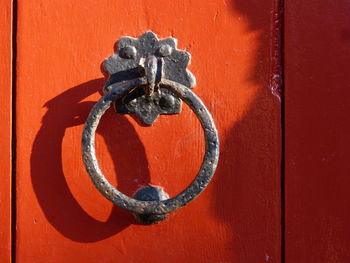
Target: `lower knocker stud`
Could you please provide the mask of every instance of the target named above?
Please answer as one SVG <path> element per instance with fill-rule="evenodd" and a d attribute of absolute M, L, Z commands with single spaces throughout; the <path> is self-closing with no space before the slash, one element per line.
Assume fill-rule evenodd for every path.
<path fill-rule="evenodd" d="M 178 50 L 176 46 L 177 42 L 174 38 L 159 40 L 153 32 L 147 32 L 139 38 L 123 37 L 118 41 L 116 53 L 104 61 L 104 66 L 110 76 L 104 88 L 105 95 L 94 105 L 88 117 L 83 131 L 82 144 L 82 150 L 83 160 L 87 171 L 92 181 L 96 187 L 105 197 L 116 205 L 133 213 L 138 221 L 143 224 L 153 224 L 165 219 L 167 214 L 184 206 L 196 198 L 208 185 L 215 171 L 219 156 L 219 141 L 217 131 L 211 115 L 203 103 L 190 89 L 196 84 L 194 77 L 187 69 L 190 59 L 190 54 L 182 50 Z M 145 124 L 150 125 L 162 114 L 178 114 L 181 110 L 181 101 L 185 102 L 191 109 L 199 120 L 204 131 L 205 143 L 205 154 L 198 174 L 189 186 L 179 194 L 174 197 L 170 198 L 161 187 L 146 186 L 138 190 L 132 198 L 122 193 L 108 182 L 100 169 L 95 153 L 95 132 L 102 116 L 113 103 L 117 112 L 125 114 L 137 114 Z"/>

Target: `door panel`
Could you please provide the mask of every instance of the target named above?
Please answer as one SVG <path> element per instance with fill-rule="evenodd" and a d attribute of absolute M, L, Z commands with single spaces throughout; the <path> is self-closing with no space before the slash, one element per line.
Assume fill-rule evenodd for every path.
<path fill-rule="evenodd" d="M 1 155 L 0 162 L 1 177 L 0 192 L 0 244 L 0 262 L 10 262 L 11 258 L 11 166 L 11 150 L 12 108 L 12 55 L 12 1 L 7 0 L 5 1 L 0 1 L 0 62 L 0 108 L 0 125 L 1 129 L 0 144 Z"/>
<path fill-rule="evenodd" d="M 349 72 L 350 50 L 350 30 L 349 21 L 350 5 L 349 1 L 325 1 L 286 1 L 285 18 L 285 114 L 286 125 L 285 132 L 285 181 L 286 189 L 285 193 L 286 207 L 286 262 L 321 262 L 350 262 L 350 230 L 348 226 L 350 219 L 349 206 L 350 202 L 349 187 L 350 164 L 348 160 L 350 155 L 350 127 L 348 123 L 350 108 L 350 83 Z"/>
<path fill-rule="evenodd" d="M 277 11 L 273 1 L 152 1 L 18 1 L 17 104 L 17 212 L 16 257 L 19 262 L 241 262 L 280 262 L 280 104 L 278 96 L 274 95 L 276 68 L 276 46 L 271 39 L 275 35 L 273 20 Z M 149 29 L 153 30 L 161 38 L 172 36 L 178 39 L 179 48 L 188 50 L 192 55 L 191 70 L 197 78 L 197 85 L 194 90 L 203 100 L 214 117 L 221 140 L 221 155 L 217 172 L 207 190 L 190 205 L 170 215 L 167 221 L 151 226 L 139 226 L 130 214 L 114 206 L 102 197 L 94 187 L 84 169 L 81 157 L 81 136 L 83 124 L 92 106 L 101 96 L 100 91 L 105 81 L 99 63 L 112 54 L 115 41 L 125 35 L 137 37 Z M 106 177 L 121 190 L 130 195 L 142 185 L 149 183 L 160 185 L 173 197 L 191 182 L 199 168 L 203 152 L 203 133 L 193 113 L 185 106 L 181 115 L 160 117 L 152 127 L 142 127 L 131 116 L 117 115 L 111 110 L 105 115 L 97 132 L 97 154 Z"/>

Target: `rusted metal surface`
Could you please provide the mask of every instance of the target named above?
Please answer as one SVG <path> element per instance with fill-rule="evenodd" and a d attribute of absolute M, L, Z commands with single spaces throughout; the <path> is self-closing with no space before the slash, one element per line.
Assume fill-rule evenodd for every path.
<path fill-rule="evenodd" d="M 114 103 L 115 108 L 118 113 L 127 114 L 134 114 L 138 115 L 145 124 L 150 125 L 157 119 L 160 114 L 165 115 L 177 114 L 181 112 L 181 100 L 168 90 L 163 88 L 158 88 L 156 92 L 154 92 L 152 96 L 147 96 L 144 91 L 144 89 L 137 89 L 131 92 L 119 99 Z"/>
<path fill-rule="evenodd" d="M 138 200 L 145 201 L 156 201 L 165 200 L 169 198 L 169 195 L 165 192 L 164 191 L 162 187 L 161 187 L 149 185 L 139 189 L 134 195 L 133 197 Z M 137 221 L 141 223 L 146 225 L 153 224 L 157 223 L 166 219 L 167 214 L 134 214 L 135 217 Z"/>
<path fill-rule="evenodd" d="M 95 135 L 96 129 L 102 116 L 115 100 L 119 99 L 133 89 L 147 84 L 146 78 L 139 78 L 132 80 L 117 84 L 95 104 L 89 115 L 84 128 L 82 140 L 83 160 L 87 171 L 97 189 L 109 200 L 118 206 L 134 213 L 144 215 L 154 214 L 159 215 L 169 213 L 182 207 L 196 198 L 206 187 L 210 181 L 215 171 L 218 162 L 219 154 L 219 140 L 217 131 L 211 115 L 203 103 L 190 89 L 179 83 L 170 80 L 162 79 L 159 85 L 163 88 L 167 89 L 173 93 L 190 107 L 200 121 L 204 132 L 206 148 L 204 158 L 200 169 L 197 175 L 191 184 L 182 192 L 176 196 L 165 200 L 153 201 L 141 201 L 130 197 L 122 193 L 108 182 L 100 169 L 95 152 Z"/>
<path fill-rule="evenodd" d="M 82 143 L 84 164 L 96 188 L 109 200 L 118 206 L 134 213 L 135 217 L 143 224 L 153 224 L 165 219 L 166 214 L 180 208 L 196 198 L 206 187 L 210 181 L 215 171 L 219 156 L 219 141 L 217 131 L 211 115 L 201 100 L 190 90 L 195 84 L 195 78 L 187 69 L 190 59 L 190 53 L 176 49 L 176 39 L 172 38 L 161 40 L 152 32 L 147 32 L 138 39 L 127 37 L 121 38 L 118 43 L 117 53 L 110 57 L 104 62 L 104 66 L 110 74 L 110 78 L 104 88 L 105 94 L 95 105 L 88 116 L 83 133 Z M 122 193 L 108 182 L 100 169 L 95 153 L 95 132 L 101 118 L 108 108 L 114 103 L 127 113 L 136 113 L 147 124 L 152 124 L 160 114 L 180 113 L 181 109 L 181 100 L 187 103 L 200 121 L 204 131 L 206 147 L 205 154 L 200 170 L 190 186 L 173 198 L 169 198 L 161 188 L 147 186 L 137 192 L 133 198 Z"/>
<path fill-rule="evenodd" d="M 158 67 L 157 73 L 162 73 L 163 78 L 175 81 L 189 88 L 195 87 L 195 77 L 186 69 L 190 62 L 191 56 L 187 51 L 177 49 L 177 40 L 174 38 L 168 38 L 159 40 L 155 33 L 148 31 L 138 38 L 126 37 L 119 39 L 116 44 L 116 53 L 105 60 L 103 65 L 110 75 L 110 77 L 104 88 L 104 90 L 108 92 L 110 85 L 118 82 L 137 78 L 141 76 L 142 72 L 139 68 L 140 65 L 149 65 L 149 69 L 151 64 L 154 64 L 154 56 L 158 61 L 161 60 L 164 62 L 162 67 Z M 148 78 L 149 79 L 151 75 L 149 73 Z"/>
<path fill-rule="evenodd" d="M 115 102 L 115 108 L 118 113 L 129 114 L 136 114 L 145 124 L 150 125 L 155 121 L 160 114 L 178 114 L 181 110 L 181 100 L 168 91 L 159 89 L 159 84 L 162 78 L 168 79 L 180 83 L 191 89 L 195 84 L 195 78 L 187 68 L 190 62 L 191 55 L 187 51 L 177 49 L 177 40 L 174 38 L 170 38 L 159 40 L 153 32 L 149 31 L 144 34 L 139 38 L 124 37 L 119 40 L 116 45 L 116 51 L 114 55 L 105 60 L 103 65 L 110 76 L 103 90 L 107 92 L 113 88 L 113 84 L 141 77 L 147 78 L 147 83 L 142 90 L 131 91 L 130 95 L 120 99 Z"/>

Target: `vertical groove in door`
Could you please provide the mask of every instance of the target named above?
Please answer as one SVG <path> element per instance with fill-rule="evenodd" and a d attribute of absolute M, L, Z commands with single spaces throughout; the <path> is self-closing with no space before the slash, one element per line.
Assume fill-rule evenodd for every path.
<path fill-rule="evenodd" d="M 281 135 L 280 164 L 280 234 L 280 262 L 285 263 L 285 179 L 284 175 L 285 153 L 284 133 L 285 129 L 284 108 L 284 42 L 284 0 L 275 0 L 274 3 L 274 14 L 273 14 L 271 43 L 272 63 L 273 66 L 272 71 L 273 76 L 271 77 L 272 83 L 270 87 L 272 94 L 278 98 L 280 102 L 281 112 L 280 118 L 281 126 Z"/>
<path fill-rule="evenodd" d="M 11 176 L 11 219 L 12 217 L 11 224 L 11 261 L 14 263 L 16 262 L 16 159 L 17 153 L 16 144 L 17 146 L 16 139 L 16 93 L 16 71 L 17 39 L 17 0 L 13 0 L 12 11 L 12 133 L 11 142 L 12 156 L 11 163 L 12 167 Z"/>

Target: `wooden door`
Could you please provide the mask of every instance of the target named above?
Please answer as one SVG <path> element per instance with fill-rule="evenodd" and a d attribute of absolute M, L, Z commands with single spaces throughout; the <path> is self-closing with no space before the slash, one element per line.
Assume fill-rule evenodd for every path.
<path fill-rule="evenodd" d="M 16 34 L 15 130 L 16 134 L 16 201 L 12 204 L 16 212 L 12 259 L 17 262 L 281 262 L 281 203 L 280 170 L 281 154 L 280 103 L 280 10 L 276 1 L 237 0 L 233 1 L 118 1 L 75 1 L 57 0 L 49 1 L 35 0 L 31 1 L 18 1 L 15 12 Z M 118 38 L 127 35 L 137 37 L 149 29 L 157 33 L 159 38 L 171 36 L 177 38 L 181 49 L 187 49 L 192 55 L 191 70 L 198 81 L 194 92 L 200 96 L 212 114 L 218 128 L 221 141 L 221 154 L 218 169 L 208 189 L 194 202 L 169 216 L 165 222 L 150 226 L 137 225 L 131 214 L 114 206 L 95 189 L 84 169 L 81 156 L 81 137 L 83 125 L 92 106 L 101 96 L 101 89 L 106 79 L 101 72 L 100 63 L 113 53 L 113 45 Z M 98 128 L 97 154 L 106 176 L 125 193 L 130 195 L 138 188 L 149 183 L 162 186 L 172 196 L 178 193 L 191 182 L 199 168 L 203 152 L 203 136 L 199 123 L 189 108 L 185 107 L 180 115 L 160 117 L 152 127 L 142 127 L 130 116 L 118 115 L 109 110 Z"/>
<path fill-rule="evenodd" d="M 349 209 L 350 199 L 349 186 L 350 165 L 349 161 L 350 149 L 350 127 L 348 123 L 350 108 L 350 79 L 349 74 L 350 52 L 350 26 L 349 22 L 350 6 L 349 1 L 334 1 L 330 0 L 316 1 L 301 1 L 286 1 L 285 24 L 285 65 L 284 69 L 285 77 L 285 211 L 286 227 L 285 258 L 288 263 L 298 262 L 302 263 L 317 262 L 350 262 L 350 230 L 349 226 L 350 216 Z"/>
<path fill-rule="evenodd" d="M 12 133 L 11 135 L 12 127 L 12 3 L 9 1 L 0 1 L 0 28 L 1 32 L 0 37 L 0 90 L 0 125 L 1 129 L 0 144 L 1 155 L 0 160 L 0 176 L 1 180 L 0 187 L 0 262 L 8 262 L 11 257 L 11 221 L 12 217 L 11 198 L 11 189 L 12 157 Z"/>

